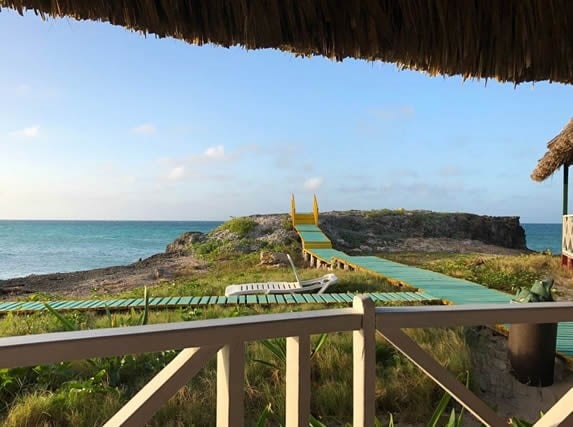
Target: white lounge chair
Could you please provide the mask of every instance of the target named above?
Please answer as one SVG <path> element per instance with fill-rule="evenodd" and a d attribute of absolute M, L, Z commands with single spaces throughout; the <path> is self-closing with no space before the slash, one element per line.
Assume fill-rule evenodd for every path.
<path fill-rule="evenodd" d="M 225 296 L 255 294 L 281 294 L 290 293 L 311 292 L 319 289 L 319 294 L 324 293 L 330 285 L 336 283 L 337 279 L 336 275 L 332 274 L 327 274 L 319 278 L 302 281 L 300 280 L 291 257 L 287 254 L 288 259 L 290 263 L 297 282 L 274 282 L 254 283 L 238 284 L 227 286 L 225 292 Z"/>

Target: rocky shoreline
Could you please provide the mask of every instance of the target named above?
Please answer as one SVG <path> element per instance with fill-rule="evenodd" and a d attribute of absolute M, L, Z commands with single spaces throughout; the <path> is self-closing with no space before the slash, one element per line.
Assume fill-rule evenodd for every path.
<path fill-rule="evenodd" d="M 100 294 L 113 294 L 135 288 L 172 279 L 179 276 L 206 269 L 206 263 L 192 256 L 167 253 L 160 253 L 132 264 L 123 266 L 115 266 L 76 272 L 35 275 L 4 280 L 0 280 L 0 299 L 6 299 L 33 294 L 44 293 L 72 298 L 81 297 L 87 297 L 95 293 Z"/>
<path fill-rule="evenodd" d="M 189 232 L 182 235 L 169 244 L 164 252 L 125 266 L 116 266 L 76 272 L 35 275 L 19 278 L 0 280 L 0 299 L 8 299 L 32 294 L 43 293 L 68 297 L 88 297 L 93 294 L 112 294 L 206 270 L 207 262 L 202 259 L 202 255 L 212 253 L 250 253 L 264 250 L 279 251 L 288 249 L 292 252 L 300 250 L 296 232 L 292 228 L 287 214 L 272 214 L 232 219 L 210 233 Z M 335 248 L 354 254 L 373 254 L 387 252 L 428 252 L 477 253 L 515 255 L 528 252 L 525 246 L 525 235 L 517 217 L 491 217 L 466 214 L 448 214 L 420 211 L 385 211 L 357 211 L 321 213 L 320 226 L 331 239 Z"/>

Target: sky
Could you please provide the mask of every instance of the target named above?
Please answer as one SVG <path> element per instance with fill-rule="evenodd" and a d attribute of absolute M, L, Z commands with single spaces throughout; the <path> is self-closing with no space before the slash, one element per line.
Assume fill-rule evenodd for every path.
<path fill-rule="evenodd" d="M 321 57 L 301 58 L 278 51 L 189 45 L 176 40 L 147 37 L 108 24 L 61 19 L 44 21 L 29 12 L 23 16 L 4 8 L 0 13 L 0 219 L 89 219 L 224 220 L 232 216 L 289 211 L 291 193 L 295 193 L 298 211 L 311 211 L 313 194 L 317 195 L 321 210 L 401 208 L 498 215 L 520 216 L 522 222 L 561 222 L 561 174 L 539 184 L 528 178 L 549 141 L 570 120 L 573 86 L 544 83 L 518 85 L 430 76 L 412 71 L 400 71 L 392 64 L 349 60 L 334 62 Z"/>

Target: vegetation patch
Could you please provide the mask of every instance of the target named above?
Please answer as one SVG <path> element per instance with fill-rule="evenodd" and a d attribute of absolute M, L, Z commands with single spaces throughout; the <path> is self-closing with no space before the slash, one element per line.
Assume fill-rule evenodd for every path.
<path fill-rule="evenodd" d="M 0 410 L 0 424 L 10 427 L 35 425 L 52 426 L 86 426 L 101 425 L 135 394 L 150 378 L 174 357 L 174 351 L 141 355 L 97 359 L 79 362 L 67 362 L 54 365 L 0 370 L 3 406 Z M 313 338 L 311 411 L 313 416 L 327 425 L 340 425 L 352 419 L 352 333 L 336 333 Z M 379 336 L 376 345 L 377 363 L 377 408 L 379 418 L 386 418 L 390 412 L 402 423 L 428 419 L 442 393 L 434 383 Z M 274 409 L 268 420 L 271 426 L 284 422 L 285 380 L 285 367 L 280 354 L 280 344 L 274 347 L 264 341 L 246 344 L 245 385 L 245 408 L 247 425 L 253 425 L 269 404 Z M 150 426 L 212 425 L 216 412 L 216 365 L 213 359 L 191 382 L 177 393 L 152 419 Z M 461 375 L 469 369 L 470 359 L 463 329 L 450 330 L 407 331 L 413 338 L 456 375 Z M 292 311 L 291 306 L 272 307 L 217 307 L 201 309 L 149 312 L 149 323 L 157 323 L 214 318 L 273 312 Z M 63 329 L 63 325 L 48 312 L 36 316 L 37 332 L 47 332 Z M 81 313 L 81 317 L 76 318 L 83 329 L 109 326 L 105 316 L 98 316 L 93 313 Z M 119 314 L 118 324 L 131 324 L 142 316 L 136 312 Z M 28 316 L 13 316 L 0 321 L 6 331 L 5 322 L 18 323 Z M 324 308 L 318 305 L 295 307 L 299 310 Z"/>
<path fill-rule="evenodd" d="M 61 363 L 53 365 L 0 370 L 0 424 L 10 427 L 35 425 L 50 426 L 90 426 L 103 424 L 151 378 L 176 355 L 174 351 Z M 0 336 L 44 333 L 69 329 L 69 323 L 80 329 L 125 326 L 143 323 L 164 323 L 261 314 L 323 309 L 324 305 L 292 305 L 210 306 L 148 311 L 147 315 L 139 311 L 102 315 L 92 312 L 74 312 L 62 314 L 63 320 L 54 313 L 44 312 L 27 315 L 8 314 L 0 320 Z M 376 407 L 378 418 L 385 426 L 391 419 L 399 423 L 426 423 L 437 408 L 444 408 L 443 391 L 382 338 L 376 338 Z M 352 333 L 334 333 L 327 336 L 313 337 L 311 411 L 314 418 L 324 425 L 344 425 L 352 420 Z M 513 285 L 530 284 L 531 278 L 550 273 L 565 274 L 559 267 L 559 258 L 545 255 L 530 255 L 517 257 L 439 254 L 402 254 L 384 255 L 400 262 L 417 265 L 454 276 L 507 289 Z M 279 425 L 284 422 L 285 387 L 284 340 L 252 342 L 246 345 L 245 382 L 246 425 L 255 425 L 263 413 L 267 415 L 267 425 Z M 196 271 L 183 278 L 149 287 L 150 297 L 221 295 L 226 286 L 233 283 L 293 280 L 290 268 L 270 269 L 259 265 L 258 253 L 247 253 L 228 258 L 220 256 L 210 264 L 209 271 Z M 149 424 L 154 426 L 212 425 L 216 414 L 216 363 L 213 359 L 205 368 L 162 407 Z M 471 335 L 466 328 L 450 329 L 414 329 L 405 332 L 463 382 L 471 368 Z M 359 272 L 336 270 L 339 280 L 332 292 L 377 292 L 398 290 L 382 278 Z M 303 280 L 323 274 L 315 269 L 302 268 L 298 271 Z M 144 297 L 144 289 L 136 289 L 113 297 Z M 451 403 L 445 413 L 451 413 Z"/>
<path fill-rule="evenodd" d="M 219 226 L 219 230 L 227 230 L 238 235 L 240 237 L 245 237 L 257 226 L 257 222 L 251 218 L 245 217 L 238 217 L 230 220 Z"/>
<path fill-rule="evenodd" d="M 44 366 L 0 370 L 0 425 L 15 427 L 34 425 L 51 426 L 85 426 L 102 425 L 148 381 L 175 356 L 174 350 L 158 353 L 97 359 Z M 198 320 L 259 314 L 324 309 L 324 305 L 220 306 L 193 307 L 168 310 L 130 311 L 103 315 L 93 312 L 72 312 L 68 313 L 40 312 L 28 315 L 9 314 L 0 319 L 0 335 L 4 336 L 45 333 L 73 329 L 87 329 Z M 313 337 L 312 378 L 312 415 L 327 425 L 341 425 L 352 420 L 352 333 L 336 333 L 323 337 Z M 396 419 L 404 422 L 427 419 L 442 393 L 437 386 L 379 336 L 377 342 L 377 409 L 379 418 L 386 419 L 391 412 Z M 266 408 L 272 407 L 268 421 L 272 426 L 284 422 L 285 368 L 280 355 L 282 346 L 269 346 L 266 341 L 246 344 L 245 412 L 247 425 L 254 425 Z M 212 262 L 208 272 L 198 271 L 178 280 L 149 287 L 149 297 L 221 295 L 226 285 L 234 283 L 279 280 L 295 280 L 289 268 L 270 269 L 260 266 L 257 254 L 252 253 Z M 216 363 L 213 359 L 195 378 L 164 405 L 151 422 L 152 426 L 212 425 L 216 412 Z M 408 331 L 411 336 L 457 375 L 469 369 L 469 355 L 463 330 Z M 337 292 L 376 292 L 397 290 L 382 278 L 359 272 L 336 271 L 339 281 L 333 290 Z M 300 268 L 301 280 L 323 274 L 314 269 Z M 142 288 L 112 297 L 145 297 Z"/>
<path fill-rule="evenodd" d="M 571 272 L 561 268 L 559 257 L 543 254 L 531 254 L 515 256 L 472 254 L 419 253 L 384 253 L 382 257 L 406 264 L 417 266 L 441 273 L 449 276 L 463 279 L 495 289 L 514 294 L 516 287 L 529 287 L 534 281 L 549 277 L 554 278 L 558 283 L 566 285 L 571 283 L 572 276 Z"/>
<path fill-rule="evenodd" d="M 385 216 L 394 216 L 403 215 L 407 213 L 407 211 L 403 208 L 394 209 L 390 209 L 384 208 L 386 209 L 369 210 L 364 212 L 364 216 L 367 218 L 373 218 L 373 219 Z"/>

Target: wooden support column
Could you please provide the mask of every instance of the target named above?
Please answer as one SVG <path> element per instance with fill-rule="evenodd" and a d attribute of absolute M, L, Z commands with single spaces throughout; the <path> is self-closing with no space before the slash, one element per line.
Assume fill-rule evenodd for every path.
<path fill-rule="evenodd" d="M 364 295 L 360 295 L 353 298 L 353 309 L 362 314 L 362 329 L 353 331 L 353 427 L 370 427 L 374 425 L 375 409 L 376 360 L 376 353 L 375 338 L 376 328 L 375 309 L 374 302 L 368 297 Z"/>
<path fill-rule="evenodd" d="M 569 168 L 569 164 L 563 164 L 563 206 L 562 211 L 564 216 L 568 214 L 568 182 Z M 571 268 L 569 259 L 566 255 L 562 253 L 561 257 L 562 265 Z M 562 218 L 563 224 L 562 246 L 562 250 L 565 249 L 565 218 Z"/>
<path fill-rule="evenodd" d="M 218 352 L 217 359 L 217 408 L 216 423 L 217 427 L 244 427 L 244 342 L 234 342 L 234 343 L 226 345 Z"/>
<path fill-rule="evenodd" d="M 563 164 L 563 215 L 567 215 L 568 213 L 568 182 L 569 168 L 569 164 L 565 164 L 564 166 Z"/>
<path fill-rule="evenodd" d="M 286 342 L 286 427 L 308 426 L 310 421 L 310 384 L 311 380 L 310 375 L 310 336 L 306 335 L 305 336 L 287 337 Z"/>

